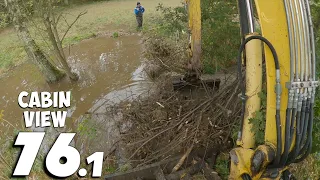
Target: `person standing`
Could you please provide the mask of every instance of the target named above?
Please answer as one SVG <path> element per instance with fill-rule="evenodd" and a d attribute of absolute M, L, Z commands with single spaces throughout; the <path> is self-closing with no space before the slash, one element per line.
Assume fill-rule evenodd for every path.
<path fill-rule="evenodd" d="M 134 13 L 135 13 L 138 26 L 139 29 L 142 28 L 143 20 L 143 14 L 145 11 L 144 7 L 140 5 L 142 4 L 139 2 L 137 2 L 137 5 L 135 9 L 134 8 Z"/>

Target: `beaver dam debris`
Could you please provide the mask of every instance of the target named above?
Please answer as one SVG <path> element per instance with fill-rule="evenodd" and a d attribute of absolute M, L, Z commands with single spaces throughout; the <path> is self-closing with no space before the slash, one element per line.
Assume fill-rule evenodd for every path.
<path fill-rule="evenodd" d="M 205 84 L 195 88 L 182 91 L 174 91 L 170 79 L 172 77 L 164 76 L 161 81 L 154 95 L 138 99 L 132 102 L 123 102 L 118 106 L 123 116 L 122 120 L 124 124 L 130 124 L 130 130 L 120 135 L 127 153 L 126 163 L 135 168 L 124 173 L 116 174 L 105 178 L 108 179 L 117 179 L 123 177 L 138 175 L 145 176 L 154 176 L 154 171 L 160 169 L 164 173 L 164 177 L 179 177 L 174 175 L 183 170 L 185 174 L 192 174 L 200 172 L 213 171 L 216 156 L 221 151 L 226 150 L 232 147 L 233 142 L 230 137 L 234 126 L 239 122 L 241 105 L 239 101 L 238 94 L 240 93 L 238 80 L 233 80 L 233 82 L 221 84 L 219 89 L 206 87 Z M 170 161 L 174 165 L 171 170 L 163 168 L 162 162 L 166 164 L 168 160 L 180 155 L 180 158 Z M 198 163 L 202 164 L 194 171 L 194 166 Z M 143 175 L 142 170 L 151 172 Z"/>
<path fill-rule="evenodd" d="M 120 124 L 124 124 L 129 125 L 128 130 L 121 133 L 121 149 L 126 150 L 121 155 L 121 163 L 118 162 L 117 173 L 106 176 L 105 179 L 115 180 L 122 179 L 189 179 L 196 174 L 201 174 L 206 179 L 220 179 L 214 168 L 216 159 L 219 153 L 227 150 L 233 147 L 233 141 L 231 137 L 240 120 L 241 108 L 241 103 L 238 97 L 240 83 L 234 74 L 234 70 L 230 70 L 231 73 L 215 74 L 214 77 L 208 79 L 220 79 L 208 84 L 205 78 L 200 80 L 196 83 L 186 83 L 179 80 L 179 74 L 185 74 L 181 64 L 186 60 L 185 49 L 178 43 L 173 43 L 157 37 L 153 37 L 146 40 L 145 47 L 146 45 L 145 54 L 148 60 L 147 64 L 144 69 L 148 77 L 153 80 L 156 87 L 154 91 L 150 95 L 141 97 L 131 101 L 122 102 L 113 108 L 121 112 L 122 116 Z M 171 82 L 179 82 L 174 84 Z"/>

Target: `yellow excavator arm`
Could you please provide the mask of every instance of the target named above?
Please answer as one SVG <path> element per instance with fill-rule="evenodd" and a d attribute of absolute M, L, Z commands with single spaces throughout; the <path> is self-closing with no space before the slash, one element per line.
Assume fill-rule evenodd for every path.
<path fill-rule="evenodd" d="M 301 161 L 310 154 L 312 143 L 313 107 L 316 89 L 319 83 L 316 78 L 314 37 L 309 2 L 308 0 L 256 0 L 254 1 L 257 12 L 262 34 L 259 35 L 254 28 L 253 6 L 251 0 L 239 0 L 239 8 L 245 9 L 246 15 L 241 20 L 245 21 L 246 29 L 245 39 L 242 44 L 242 48 L 245 49 L 246 79 L 246 83 L 245 92 L 242 93 L 243 102 L 245 105 L 243 109 L 243 120 L 237 143 L 239 147 L 235 148 L 230 152 L 231 160 L 231 166 L 230 179 L 280 179 L 281 176 L 288 179 L 287 174 L 287 166 L 292 163 Z M 265 138 L 265 144 L 255 149 L 255 135 L 251 130 L 252 126 L 249 122 L 250 118 L 254 117 L 256 111 L 260 111 L 260 100 L 257 94 L 261 91 L 262 83 L 262 68 L 263 64 L 262 60 L 261 41 L 264 43 L 264 51 L 266 71 L 267 95 Z M 239 59 L 239 68 L 241 63 Z"/>
<path fill-rule="evenodd" d="M 186 7 L 187 7 L 189 23 L 189 31 L 190 37 L 189 41 L 190 55 L 190 60 L 188 64 L 188 68 L 189 74 L 195 74 L 199 77 L 201 73 L 202 69 L 201 64 L 201 7 L 200 0 L 185 0 Z"/>
<path fill-rule="evenodd" d="M 281 176 L 288 180 L 288 173 L 287 168 L 289 164 L 301 161 L 311 153 L 312 142 L 313 108 L 316 89 L 319 84 L 316 77 L 315 43 L 310 10 L 309 0 L 238 0 L 241 29 L 243 41 L 239 51 L 238 62 L 239 80 L 245 77 L 245 83 L 242 88 L 241 98 L 243 103 L 241 128 L 238 135 L 237 146 L 230 152 L 231 162 L 230 179 L 280 179 Z M 201 70 L 201 13 L 200 0 L 186 0 L 189 14 L 190 42 L 191 57 L 189 69 L 195 71 Z M 265 144 L 255 148 L 255 135 L 252 131 L 252 125 L 249 121 L 260 108 L 261 101 L 258 94 L 261 92 L 263 84 L 263 73 L 266 73 L 267 104 L 266 111 Z M 255 25 L 254 10 L 255 6 L 261 30 L 261 35 L 257 32 Z M 245 67 L 245 76 L 242 75 L 242 68 Z M 266 68 L 266 72 L 262 71 L 264 64 Z"/>

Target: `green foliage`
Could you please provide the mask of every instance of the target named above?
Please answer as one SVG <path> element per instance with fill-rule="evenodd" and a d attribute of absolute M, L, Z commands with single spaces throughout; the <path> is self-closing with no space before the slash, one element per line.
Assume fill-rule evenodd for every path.
<path fill-rule="evenodd" d="M 307 159 L 302 162 L 298 164 L 293 165 L 293 166 L 291 169 L 291 171 L 294 175 L 297 180 L 319 180 L 320 174 L 320 156 L 318 152 L 317 154 L 313 154 L 308 157 L 307 158 Z"/>
<path fill-rule="evenodd" d="M 8 49 L 0 49 L 0 69 L 2 68 L 6 68 L 11 67 L 16 64 L 13 63 L 16 62 L 18 62 L 20 58 L 20 62 L 22 60 L 26 53 L 22 47 L 16 47 L 12 48 L 8 47 Z M 19 63 L 15 63 L 17 64 Z"/>
<path fill-rule="evenodd" d="M 95 33 L 88 33 L 86 34 L 81 34 L 65 38 L 64 42 L 63 40 L 63 45 L 71 44 L 75 44 L 85 39 L 89 39 L 97 36 L 96 35 Z"/>
<path fill-rule="evenodd" d="M 313 29 L 317 30 L 319 29 L 320 23 L 320 0 L 314 0 L 310 3 L 311 7 L 311 11 L 313 18 L 314 27 L 316 27 Z"/>
<path fill-rule="evenodd" d="M 131 168 L 131 164 L 129 163 L 125 163 L 127 164 L 124 164 L 119 167 L 119 171 L 121 172 L 125 172 L 129 170 Z"/>
<path fill-rule="evenodd" d="M 313 0 L 311 4 L 311 8 L 313 19 L 316 41 L 316 53 L 317 71 L 317 77 L 320 78 L 320 52 L 320 26 L 320 0 Z M 320 152 L 320 94 L 319 89 L 316 95 L 316 97 L 314 111 L 314 117 L 313 136 L 313 152 Z"/>
<path fill-rule="evenodd" d="M 0 12 L 0 28 L 2 28 L 7 26 L 11 23 L 10 22 L 9 16 L 7 12 Z"/>
<path fill-rule="evenodd" d="M 319 90 L 316 97 L 316 99 L 314 107 L 314 118 L 313 135 L 313 152 L 320 152 L 320 103 Z"/>
<path fill-rule="evenodd" d="M 90 119 L 85 119 L 81 122 L 80 122 L 77 128 L 77 130 L 78 134 L 82 137 L 87 137 L 85 138 L 91 139 L 95 138 L 97 135 L 97 130 L 95 126 L 90 122 Z"/>
<path fill-rule="evenodd" d="M 183 6 L 173 7 L 164 7 L 162 3 L 158 3 L 160 4 L 156 7 L 156 11 L 159 11 L 164 16 L 156 21 L 158 21 L 157 27 L 158 31 L 159 32 L 165 35 L 170 36 L 177 32 L 185 32 L 187 31 L 187 27 L 188 17 L 187 12 Z"/>
<path fill-rule="evenodd" d="M 0 140 L 0 179 L 11 179 L 12 171 L 14 167 L 13 166 L 18 158 L 20 154 L 21 150 L 21 148 L 19 148 L 13 147 L 13 142 L 11 137 L 15 137 L 19 134 L 18 133 L 22 131 L 26 132 L 29 130 L 23 129 L 19 129 L 8 121 L 4 119 L 4 110 L 0 110 L 0 124 L 12 129 L 13 130 L 13 134 L 3 134 L 3 136 Z M 43 173 L 43 166 L 44 158 L 45 157 L 38 155 L 32 168 L 32 173 L 31 175 L 36 178 L 36 177 L 42 173 Z"/>
<path fill-rule="evenodd" d="M 114 32 L 112 36 L 114 38 L 118 38 L 119 37 L 119 33 L 118 32 Z"/>
<path fill-rule="evenodd" d="M 259 111 L 256 111 L 254 117 L 249 119 L 249 123 L 252 124 L 252 128 L 251 130 L 255 135 L 255 140 L 257 145 L 265 144 L 264 143 L 265 130 L 266 122 L 266 112 L 267 98 L 266 91 L 264 90 L 258 94 L 261 100 L 261 107 Z"/>
<path fill-rule="evenodd" d="M 228 178 L 229 172 L 230 174 L 229 167 L 229 154 L 227 153 L 223 153 L 218 156 L 216 161 L 215 168 L 216 171 L 223 180 L 227 180 Z"/>
<path fill-rule="evenodd" d="M 105 172 L 108 174 L 112 174 L 116 172 L 116 168 L 113 166 L 109 166 L 105 168 Z"/>
<path fill-rule="evenodd" d="M 3 28 L 9 25 L 11 21 L 11 18 L 10 20 L 9 15 L 6 7 L 4 3 L 2 4 L 0 0 L 0 28 Z"/>
<path fill-rule="evenodd" d="M 239 30 L 239 23 L 237 20 L 237 5 L 236 1 L 228 0 L 227 1 L 223 0 L 214 1 L 208 0 L 203 0 L 201 5 L 202 9 L 202 45 L 203 55 L 202 60 L 205 73 L 213 74 L 219 69 L 228 67 L 236 63 L 236 59 L 238 48 L 240 44 Z M 163 16 L 159 21 L 157 27 L 157 33 L 170 37 L 174 36 L 177 33 L 183 33 L 188 31 L 188 17 L 187 12 L 184 6 L 172 8 L 173 7 L 165 7 L 160 3 L 156 11 L 160 11 Z"/>
<path fill-rule="evenodd" d="M 218 0 L 214 1 L 210 0 L 202 0 L 202 43 L 203 57 L 204 73 L 213 73 L 221 68 L 225 68 L 230 66 L 236 63 L 235 57 L 237 57 L 238 49 L 240 45 L 240 38 L 239 34 L 240 30 L 239 23 L 237 17 L 237 1 L 229 0 Z"/>

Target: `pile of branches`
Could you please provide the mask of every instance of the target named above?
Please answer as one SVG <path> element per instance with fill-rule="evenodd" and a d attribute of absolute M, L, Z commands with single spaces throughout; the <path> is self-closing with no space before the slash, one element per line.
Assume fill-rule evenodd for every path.
<path fill-rule="evenodd" d="M 156 35 L 146 38 L 144 44 L 145 49 L 144 51 L 144 55 L 148 61 L 146 62 L 147 66 L 144 69 L 149 78 L 153 80 L 158 78 L 162 74 L 165 72 L 171 72 L 184 73 L 186 69 L 187 59 L 187 48 L 188 44 L 187 41 L 182 38 L 178 43 L 168 38 L 163 37 Z"/>
<path fill-rule="evenodd" d="M 130 122 L 131 128 L 128 132 L 122 135 L 126 150 L 129 155 L 127 158 L 129 162 L 136 167 L 142 166 L 166 159 L 177 154 L 184 154 L 186 158 L 192 150 L 200 148 L 204 149 L 219 148 L 226 144 L 240 120 L 241 110 L 241 103 L 238 96 L 240 94 L 239 81 L 237 80 L 227 85 L 223 85 L 217 90 L 206 88 L 206 94 L 203 96 L 196 96 L 192 97 L 187 94 L 172 90 L 170 78 L 164 76 L 164 80 L 160 83 L 157 94 L 155 95 L 140 99 L 125 105 L 122 109 L 124 123 Z"/>

